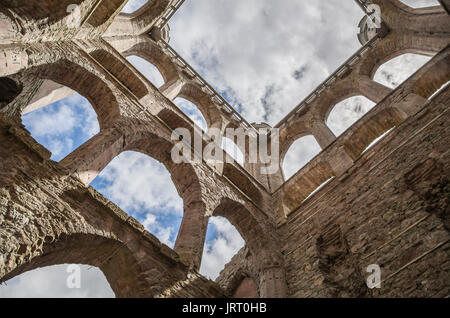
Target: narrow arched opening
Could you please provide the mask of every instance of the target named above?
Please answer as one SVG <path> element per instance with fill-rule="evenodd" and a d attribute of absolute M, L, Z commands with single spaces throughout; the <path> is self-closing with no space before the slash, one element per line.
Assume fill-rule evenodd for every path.
<path fill-rule="evenodd" d="M 374 80 L 390 88 L 395 89 L 402 83 L 431 59 L 431 57 L 417 54 L 407 53 L 402 55 L 395 57 L 381 65 L 376 71 L 374 76 Z"/>
<path fill-rule="evenodd" d="M 358 120 L 371 109 L 376 105 L 375 103 L 363 96 L 354 96 L 349 98 L 342 101 L 335 105 L 329 114 L 327 120 L 327 125 L 337 137 L 340 135 Z"/>
<path fill-rule="evenodd" d="M 125 151 L 114 158 L 100 173 L 90 184 L 107 198 L 116 204 L 131 216 L 135 218 L 150 232 L 156 236 L 163 243 L 173 248 L 180 226 L 183 216 L 183 200 L 179 195 L 169 172 L 163 164 L 147 155 L 139 152 L 131 151 Z"/>
<path fill-rule="evenodd" d="M 311 135 L 307 135 L 296 140 L 291 146 L 284 157 L 282 163 L 283 173 L 286 180 L 293 176 L 294 174 L 302 168 L 314 157 L 321 152 L 321 148 L 315 138 Z"/>
<path fill-rule="evenodd" d="M 207 123 L 203 115 L 199 109 L 197 105 L 190 101 L 181 97 L 177 97 L 173 102 L 199 127 L 204 131 L 207 131 L 208 127 Z"/>
<path fill-rule="evenodd" d="M 224 267 L 232 258 L 245 244 L 245 242 L 236 228 L 224 217 L 216 216 L 218 217 L 210 217 L 206 234 L 205 245 L 200 269 L 200 273 L 213 280 L 217 278 L 220 272 Z"/>
<path fill-rule="evenodd" d="M 131 55 L 126 57 L 127 60 L 152 83 L 155 87 L 159 88 L 160 87 L 164 84 L 164 79 L 162 75 L 158 69 L 155 65 L 140 57 L 135 55 Z"/>

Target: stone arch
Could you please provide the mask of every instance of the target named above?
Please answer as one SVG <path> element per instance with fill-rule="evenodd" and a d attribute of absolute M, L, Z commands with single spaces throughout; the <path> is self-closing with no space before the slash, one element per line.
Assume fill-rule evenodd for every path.
<path fill-rule="evenodd" d="M 222 122 L 222 118 L 220 112 L 218 108 L 211 99 L 210 95 L 204 92 L 201 88 L 196 85 L 192 83 L 185 83 L 182 87 L 177 97 L 183 98 L 191 102 L 197 106 L 199 110 L 202 114 L 206 121 L 208 127 L 212 127 L 216 122 Z"/>
<path fill-rule="evenodd" d="M 140 19 L 147 18 L 154 15 L 155 17 L 162 13 L 167 6 L 170 2 L 169 0 L 157 0 L 156 2 L 154 1 L 147 1 L 137 9 L 130 13 L 121 13 L 120 15 L 124 17 L 128 17 L 132 19 Z M 156 10 L 153 13 L 152 10 Z"/>
<path fill-rule="evenodd" d="M 83 67 L 66 59 L 63 59 L 56 62 L 30 69 L 24 73 L 24 76 L 34 76 L 40 79 L 46 79 L 67 87 L 77 92 L 88 100 L 96 112 L 101 129 L 111 125 L 120 115 L 120 109 L 119 104 L 115 95 L 107 84 L 97 75 Z M 90 82 L 90 86 L 85 84 Z"/>
<path fill-rule="evenodd" d="M 86 23 L 93 27 L 98 27 L 105 23 L 110 17 L 114 16 L 115 12 L 120 8 L 124 1 L 125 0 L 101 0 L 97 7 L 95 8 L 93 12 L 86 21 Z"/>
<path fill-rule="evenodd" d="M 157 18 L 161 16 L 172 3 L 172 1 L 166 0 L 157 0 L 153 1 L 149 1 L 132 13 L 127 13 L 121 12 L 108 30 L 107 34 L 128 35 L 140 35 L 148 32 L 155 23 Z"/>
<path fill-rule="evenodd" d="M 117 57 L 105 50 L 100 49 L 89 53 L 94 59 L 116 78 L 136 96 L 138 100 L 142 99 L 146 95 L 148 94 L 148 88 L 140 78 L 122 61 Z"/>
<path fill-rule="evenodd" d="M 72 95 L 53 101 L 43 100 L 40 105 L 36 105 L 39 101 L 30 105 L 22 112 L 21 123 L 36 141 L 51 152 L 51 159 L 54 161 L 59 161 L 100 131 L 98 119 L 94 109 L 87 99 L 77 93 L 70 91 Z M 65 92 L 66 87 L 62 87 L 62 93 Z M 41 106 L 35 110 L 31 108 Z M 56 93 L 61 92 L 61 90 L 57 90 Z"/>
<path fill-rule="evenodd" d="M 260 291 L 259 290 L 258 278 L 254 275 L 248 270 L 241 267 L 235 271 L 234 275 L 230 278 L 225 287 L 225 292 L 233 298 L 259 298 Z"/>
<path fill-rule="evenodd" d="M 52 239 L 49 235 L 43 243 L 33 242 L 38 245 L 42 243 L 42 247 L 38 250 L 34 251 L 28 262 L 24 263 L 2 277 L 1 280 L 5 281 L 23 273 L 37 268 L 61 264 L 84 264 L 98 267 L 103 273 L 117 297 L 134 297 L 143 296 L 136 286 L 144 286 L 139 281 L 142 270 L 138 262 L 131 251 L 123 243 L 116 239 L 95 234 L 81 233 L 70 234 L 62 233 Z M 150 288 L 146 288 L 145 293 L 147 297 L 152 295 Z M 26 250 L 26 246 L 22 245 L 17 253 L 20 255 L 21 250 Z M 121 277 L 121 273 L 128 273 L 126 277 Z"/>
<path fill-rule="evenodd" d="M 203 114 L 198 106 L 194 103 L 189 100 L 182 97 L 178 97 L 173 100 L 174 104 L 183 111 L 183 113 L 189 117 L 194 123 L 205 131 L 207 131 L 209 127 L 211 127 L 206 120 Z"/>
<path fill-rule="evenodd" d="M 280 164 L 282 167 L 286 154 L 294 142 L 301 138 L 312 134 L 311 121 L 307 120 L 296 120 L 295 123 L 289 122 L 288 121 L 287 126 L 283 126 L 280 130 Z"/>
<path fill-rule="evenodd" d="M 159 70 L 155 65 L 140 57 L 136 55 L 130 55 L 125 58 L 139 71 L 139 72 L 157 88 L 161 87 L 165 83 L 163 77 Z"/>
<path fill-rule="evenodd" d="M 258 290 L 260 297 L 286 297 L 287 289 L 285 275 L 283 265 L 283 258 L 280 252 L 281 248 L 277 237 L 272 230 L 270 222 L 252 208 L 229 198 L 223 198 L 215 209 L 212 215 L 225 217 L 238 231 L 245 241 L 249 254 L 252 259 L 252 265 L 248 268 L 253 272 L 257 273 L 258 278 L 254 280 L 258 283 Z"/>
<path fill-rule="evenodd" d="M 223 198 L 213 212 L 211 216 L 221 216 L 227 219 L 238 231 L 246 243 L 246 245 L 253 254 L 260 257 L 260 263 L 259 265 L 263 267 L 270 264 L 273 266 L 280 263 L 282 261 L 276 256 L 278 253 L 276 246 L 277 240 L 273 237 L 271 232 L 267 226 L 262 224 L 263 220 L 257 220 L 255 217 L 245 205 L 229 198 Z"/>
<path fill-rule="evenodd" d="M 358 120 L 366 113 L 375 106 L 375 103 L 371 101 L 367 98 L 361 95 L 353 96 L 341 101 L 333 106 L 332 110 L 328 114 L 326 124 L 337 137 L 341 134 Z M 356 103 L 356 105 L 349 105 L 350 103 Z M 350 106 L 352 106 L 353 109 L 350 109 Z"/>
<path fill-rule="evenodd" d="M 288 215 L 295 210 L 310 197 L 333 179 L 336 175 L 331 166 L 326 160 L 319 160 L 305 167 L 298 172 L 285 183 L 281 189 L 282 197 L 282 206 L 284 214 Z"/>
<path fill-rule="evenodd" d="M 358 122 L 351 128 L 351 133 L 345 135 L 344 147 L 347 154 L 355 161 L 374 140 L 402 122 L 405 118 L 405 114 L 401 111 L 393 107 L 387 108 L 381 109 L 371 114 Z"/>
<path fill-rule="evenodd" d="M 118 129 L 114 128 L 105 129 L 61 161 L 61 164 L 77 174 L 80 179 L 87 185 L 117 156 L 124 151 L 136 151 L 149 156 L 164 165 L 169 172 L 179 196 L 183 199 L 184 215 L 175 246 L 175 250 L 188 262 L 192 260 L 197 266 L 200 262 L 208 218 L 207 211 L 203 198 L 204 189 L 200 179 L 200 167 L 189 163 L 175 164 L 171 158 L 171 151 L 174 145 L 170 140 L 170 136 L 161 136 L 150 127 L 142 123 L 134 121 L 127 122 L 123 121 Z M 194 222 L 189 226 L 184 226 L 185 222 Z M 186 247 L 179 242 L 189 242 Z"/>
<path fill-rule="evenodd" d="M 164 79 L 164 83 L 168 83 L 172 80 L 179 78 L 178 71 L 175 65 L 172 61 L 169 56 L 165 54 L 157 44 L 147 36 L 139 36 L 137 42 L 128 47 L 123 50 L 118 49 L 123 52 L 121 53 L 126 57 L 134 55 L 139 57 L 154 65 L 159 71 Z"/>
<path fill-rule="evenodd" d="M 417 72 L 418 79 L 414 82 L 411 89 L 412 93 L 423 97 L 428 98 L 432 95 L 450 80 L 450 47 L 447 47 L 437 56 L 430 62 L 428 63 L 419 70 Z"/>
<path fill-rule="evenodd" d="M 22 84 L 8 77 L 0 77 L 0 110 L 2 109 L 12 102 L 22 91 Z"/>

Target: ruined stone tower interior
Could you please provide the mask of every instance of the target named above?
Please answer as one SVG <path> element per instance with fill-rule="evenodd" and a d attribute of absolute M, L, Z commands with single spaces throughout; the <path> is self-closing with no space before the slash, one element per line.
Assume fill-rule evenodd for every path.
<path fill-rule="evenodd" d="M 122 13 L 128 0 L 0 0 L 0 282 L 4 283 L 36 269 L 65 264 L 83 264 L 100 270 L 116 297 L 253 297 L 270 298 L 344 297 L 450 297 L 449 221 L 450 179 L 449 81 L 450 77 L 450 0 L 432 1 L 432 5 L 413 9 L 399 0 L 353 0 L 352 4 L 360 10 L 359 49 L 301 101 L 273 127 L 279 131 L 279 169 L 270 174 L 261 173 L 267 162 L 249 163 L 249 148 L 242 148 L 243 162 L 212 162 L 206 160 L 176 163 L 171 158 L 172 148 L 181 141 L 171 138 L 177 128 L 186 128 L 194 137 L 200 133 L 197 125 L 173 100 L 183 98 L 195 104 L 204 118 L 208 132 L 215 127 L 224 135 L 227 127 L 257 133 L 261 127 L 271 127 L 265 123 L 250 123 L 232 103 L 201 76 L 170 44 L 170 20 L 189 0 L 149 0 L 133 13 Z M 90 185 L 115 158 L 128 150 L 152 157 L 167 170 L 182 202 L 181 224 L 171 248 L 149 230 L 150 220 L 137 220 Z M 23 116 L 75 93 L 87 100 L 97 115 L 99 131 L 59 161 L 51 159 L 52 153 L 37 141 L 23 123 Z M 245 243 L 213 280 L 200 273 L 209 219 L 222 216 L 239 234 Z M 380 65 L 404 54 L 419 54 L 428 57 L 428 61 L 393 89 L 373 80 Z M 375 105 L 340 134 L 334 133 L 326 123 L 335 105 L 353 96 L 363 96 Z M 303 136 L 313 136 L 320 148 L 319 153 L 291 176 L 285 176 L 281 167 L 291 146 Z M 153 64 L 162 75 L 163 84 L 158 88 L 130 63 L 129 56 L 136 56 Z M 367 279 L 371 264 L 381 269 L 379 286 L 371 287 Z M 380 25 L 376 27 L 370 21 L 375 7 L 380 9 Z M 208 134 L 200 136 L 202 145 L 208 144 Z M 9 293 L 4 284 L 0 290 Z"/>

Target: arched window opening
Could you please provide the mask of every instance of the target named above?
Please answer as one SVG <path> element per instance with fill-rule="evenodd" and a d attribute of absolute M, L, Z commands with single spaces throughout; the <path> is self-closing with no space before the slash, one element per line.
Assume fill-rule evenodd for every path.
<path fill-rule="evenodd" d="M 238 163 L 242 166 L 244 165 L 244 155 L 237 145 L 230 139 L 226 137 L 222 137 L 222 143 L 221 147 Z"/>
<path fill-rule="evenodd" d="M 203 252 L 202 263 L 200 269 L 200 273 L 206 277 L 213 280 L 217 278 L 220 272 L 231 259 L 245 244 L 245 242 L 237 230 L 226 218 L 217 216 L 209 219 L 205 242 L 205 246 Z"/>
<path fill-rule="evenodd" d="M 22 89 L 15 81 L 9 78 L 5 77 L 0 77 L 0 110 L 2 109 L 10 103 L 21 93 Z"/>
<path fill-rule="evenodd" d="M 374 79 L 375 81 L 393 89 L 397 87 L 419 69 L 431 59 L 431 57 L 422 55 L 416 54 L 407 53 L 394 58 L 385 63 L 379 67 L 375 74 Z"/>
<path fill-rule="evenodd" d="M 412 8 L 419 8 L 435 6 L 439 6 L 440 4 L 438 0 L 400 0 L 402 3 Z"/>
<path fill-rule="evenodd" d="M 164 80 L 163 77 L 157 67 L 143 58 L 133 55 L 126 57 L 126 59 L 143 75 L 154 85 L 159 88 L 160 87 L 164 84 Z"/>
<path fill-rule="evenodd" d="M 376 105 L 375 103 L 365 97 L 361 96 L 355 96 L 347 99 L 335 105 L 328 117 L 327 121 L 327 125 L 337 137 L 340 135 L 358 120 L 371 109 Z"/>
<path fill-rule="evenodd" d="M 374 146 L 377 143 L 393 130 L 396 127 L 393 127 L 391 128 L 375 139 L 370 143 L 362 153 L 364 153 Z"/>
<path fill-rule="evenodd" d="M 92 298 L 96 297 L 107 298 L 115 297 L 114 293 L 111 288 L 106 278 L 99 268 L 86 265 L 69 264 L 49 266 L 28 271 L 11 279 L 4 284 L 0 285 L 0 298 L 45 298 L 49 297 L 54 298 Z"/>
<path fill-rule="evenodd" d="M 282 165 L 285 178 L 287 180 L 295 174 L 299 170 L 303 167 L 314 157 L 321 152 L 321 148 L 314 137 L 312 135 L 308 135 L 301 138 L 295 141 L 286 154 Z"/>
<path fill-rule="evenodd" d="M 97 134 L 100 130 L 97 116 L 92 106 L 87 99 L 77 93 L 48 105 L 22 115 L 22 121 L 24 125 L 35 139 L 52 153 L 51 159 L 55 161 L 59 161 L 93 136 Z"/>
<path fill-rule="evenodd" d="M 127 14 L 133 13 L 142 7 L 142 6 L 146 4 L 148 0 L 129 0 L 125 6 L 123 8 L 121 12 L 124 13 L 129 13 Z"/>
<path fill-rule="evenodd" d="M 198 126 L 204 131 L 207 131 L 207 123 L 203 115 L 195 104 L 183 98 L 179 97 L 178 97 L 173 101 L 175 105 L 176 105 Z"/>
<path fill-rule="evenodd" d="M 120 154 L 107 165 L 94 180 L 91 185 L 106 197 L 120 207 L 131 216 L 137 219 L 148 231 L 157 236 L 160 241 L 172 248 L 179 230 L 183 215 L 183 201 L 179 196 L 171 178 L 170 174 L 162 164 L 156 160 L 144 154 L 132 151 L 127 151 Z"/>

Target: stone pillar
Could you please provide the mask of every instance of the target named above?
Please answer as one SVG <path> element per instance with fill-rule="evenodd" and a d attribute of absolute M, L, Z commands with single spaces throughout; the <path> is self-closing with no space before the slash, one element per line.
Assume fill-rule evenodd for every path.
<path fill-rule="evenodd" d="M 324 149 L 336 139 L 336 137 L 330 129 L 324 122 L 320 120 L 315 120 L 312 126 L 312 134 L 315 138 L 319 144 L 322 149 Z"/>
<path fill-rule="evenodd" d="M 94 180 L 97 175 L 101 172 L 112 159 L 122 152 L 124 143 L 124 137 L 121 132 L 113 128 L 102 130 L 102 131 L 75 150 L 61 161 L 61 165 L 76 173 L 83 183 L 87 185 Z"/>
<path fill-rule="evenodd" d="M 401 101 L 396 103 L 394 107 L 398 110 L 403 114 L 404 114 L 404 120 L 407 116 L 411 116 L 413 115 L 423 107 L 423 106 L 427 101 L 427 99 L 423 97 L 413 93 L 411 93 L 403 97 Z"/>
<path fill-rule="evenodd" d="M 263 270 L 260 275 L 259 290 L 261 298 L 287 298 L 287 286 L 285 276 L 285 270 L 281 267 L 274 267 Z"/>
<path fill-rule="evenodd" d="M 171 100 L 173 100 L 177 97 L 181 90 L 184 84 L 184 82 L 181 78 L 177 78 L 172 80 L 171 80 L 162 85 L 159 89 L 162 94 L 166 97 Z"/>
<path fill-rule="evenodd" d="M 377 104 L 393 91 L 393 90 L 371 79 L 367 75 L 363 75 L 358 78 L 358 82 L 361 94 L 372 101 Z"/>
<path fill-rule="evenodd" d="M 174 250 L 180 255 L 181 259 L 190 264 L 193 269 L 198 271 L 200 267 L 209 217 L 206 214 L 206 206 L 202 201 L 184 203 L 184 214 L 183 218 L 174 247 Z"/>
<path fill-rule="evenodd" d="M 336 177 L 338 177 L 345 173 L 353 164 L 354 161 L 347 151 L 348 150 L 344 147 L 346 146 L 340 146 L 335 152 L 330 154 L 327 158 L 327 160 L 333 171 Z"/>

